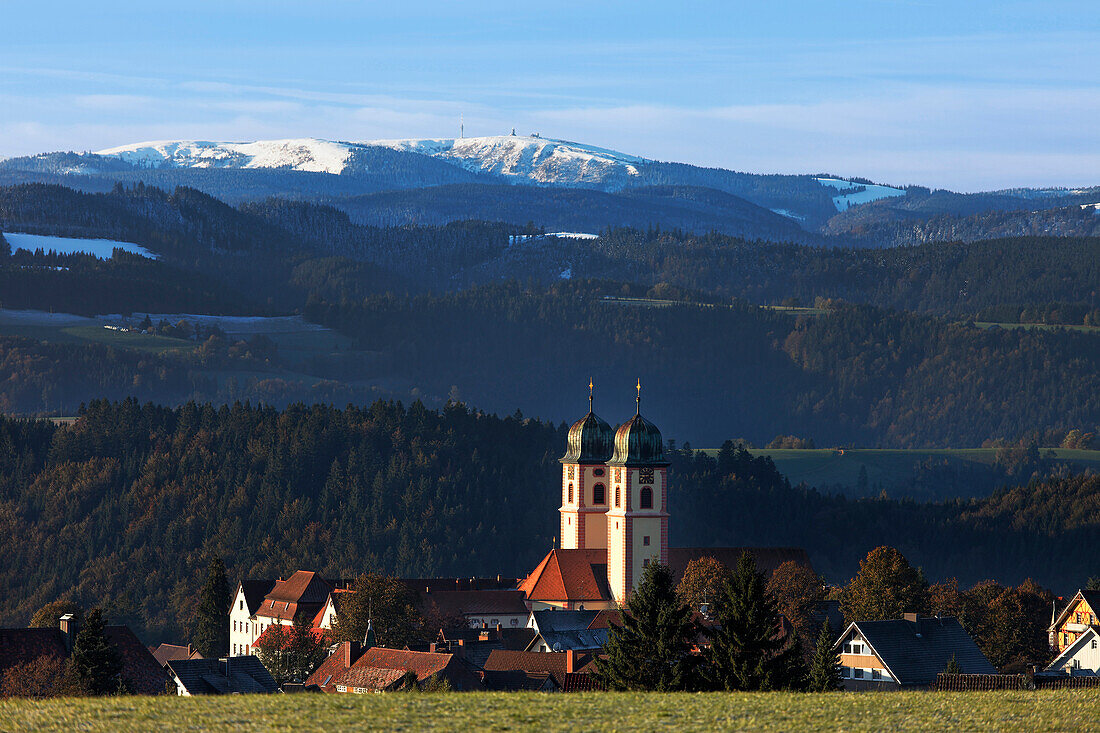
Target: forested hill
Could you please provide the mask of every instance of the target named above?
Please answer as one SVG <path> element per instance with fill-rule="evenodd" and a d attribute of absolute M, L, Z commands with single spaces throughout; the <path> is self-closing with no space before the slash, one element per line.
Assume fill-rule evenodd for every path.
<path fill-rule="evenodd" d="M 107 607 L 110 617 L 134 626 L 148 643 L 183 638 L 195 610 L 203 569 L 212 554 L 224 556 L 232 577 L 284 575 L 302 567 L 342 578 L 371 568 L 405 576 L 526 574 L 552 545 L 557 523 L 564 425 L 484 415 L 453 404 L 440 412 L 381 401 L 367 408 L 293 407 L 285 411 L 239 405 L 219 408 L 192 404 L 173 409 L 127 402 L 90 404 L 75 425 L 60 428 L 46 422 L 0 419 L 0 588 L 0 625 L 24 625 L 37 607 L 61 597 Z M 675 545 L 790 545 L 806 547 L 816 568 L 834 583 L 849 579 L 868 550 L 885 543 L 897 547 L 932 580 L 956 576 L 962 585 L 990 577 L 1015 584 L 1028 575 L 1064 594 L 1096 572 L 1092 554 L 1063 552 L 1065 547 L 1092 547 L 1100 538 L 1100 521 L 1090 509 L 1100 500 L 1099 477 L 1071 477 L 1001 493 L 989 499 L 932 504 L 879 500 L 849 501 L 790 486 L 769 461 L 728 445 L 714 458 L 683 450 L 672 451 L 671 539 Z"/>

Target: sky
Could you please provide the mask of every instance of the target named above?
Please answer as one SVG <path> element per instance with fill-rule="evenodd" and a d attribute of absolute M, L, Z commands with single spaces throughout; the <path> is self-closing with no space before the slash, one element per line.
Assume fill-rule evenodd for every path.
<path fill-rule="evenodd" d="M 535 132 L 651 158 L 755 172 L 824 173 L 969 191 L 1029 186 L 1100 185 L 1100 16 L 1090 2 L 959 0 L 801 0 L 682 2 L 404 2 L 192 0 L 185 3 L 0 0 L 0 158 L 56 150 L 96 150 L 139 141 L 173 139 L 235 141 L 303 136 L 339 140 L 457 136 L 461 117 L 467 136 Z"/>

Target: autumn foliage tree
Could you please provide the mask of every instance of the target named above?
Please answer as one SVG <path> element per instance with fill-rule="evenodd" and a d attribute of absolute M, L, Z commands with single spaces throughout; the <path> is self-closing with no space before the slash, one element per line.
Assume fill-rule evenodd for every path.
<path fill-rule="evenodd" d="M 720 601 L 725 586 L 732 577 L 732 573 L 728 567 L 713 557 L 704 556 L 688 562 L 676 591 L 680 599 L 694 611 L 698 611 L 705 602 L 714 610 Z"/>
<path fill-rule="evenodd" d="M 333 636 L 340 641 L 364 641 L 369 623 L 373 627 L 379 646 L 401 648 L 407 644 L 433 637 L 436 630 L 426 630 L 424 620 L 414 604 L 415 600 L 407 585 L 393 577 L 371 572 L 359 576 L 351 585 L 349 593 L 345 594 L 333 628 Z"/>
<path fill-rule="evenodd" d="M 29 626 L 31 628 L 57 628 L 62 615 L 71 614 L 79 624 L 83 621 L 84 613 L 83 608 L 75 602 L 70 600 L 57 600 L 43 606 L 32 616 Z"/>
<path fill-rule="evenodd" d="M 775 600 L 777 608 L 804 637 L 810 637 L 816 629 L 811 628 L 814 614 L 819 604 L 825 598 L 825 584 L 822 578 L 817 575 L 806 565 L 792 561 L 786 561 L 778 566 L 768 580 L 767 591 Z"/>
<path fill-rule="evenodd" d="M 904 613 L 919 611 L 927 606 L 928 585 L 920 569 L 912 567 L 903 555 L 892 547 L 883 546 L 872 550 L 860 564 L 860 570 L 839 595 L 841 609 L 847 621 L 868 621 L 898 618 Z"/>

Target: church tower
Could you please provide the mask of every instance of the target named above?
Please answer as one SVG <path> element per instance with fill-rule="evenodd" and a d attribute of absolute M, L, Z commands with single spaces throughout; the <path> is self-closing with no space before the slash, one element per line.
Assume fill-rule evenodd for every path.
<path fill-rule="evenodd" d="M 567 452 L 560 460 L 562 467 L 562 503 L 560 509 L 561 549 L 602 549 L 607 547 L 607 524 L 605 514 L 608 508 L 608 484 L 606 463 L 612 453 L 612 431 L 610 425 L 593 413 L 593 385 L 590 380 L 589 413 L 572 425 L 568 433 Z"/>
<path fill-rule="evenodd" d="M 623 603 L 650 562 L 669 563 L 668 534 L 668 463 L 663 452 L 663 440 L 660 430 L 640 415 L 640 384 L 639 380 L 636 415 L 615 432 L 613 456 L 607 464 L 611 489 L 606 517 L 607 535 L 607 569 L 609 586 L 616 602 Z"/>

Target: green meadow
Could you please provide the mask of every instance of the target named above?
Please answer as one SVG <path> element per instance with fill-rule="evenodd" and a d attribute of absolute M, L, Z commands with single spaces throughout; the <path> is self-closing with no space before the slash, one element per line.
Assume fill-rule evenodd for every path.
<path fill-rule="evenodd" d="M 191 698 L 104 698 L 34 701 L 0 700 L 0 730 L 7 731 L 276 731 L 388 730 L 393 731 L 509 731 L 542 730 L 599 731 L 701 731 L 724 730 L 769 731 L 813 730 L 882 731 L 1094 730 L 1100 690 L 1063 690 L 1059 691 L 946 693 L 910 692 L 800 694 L 794 693 L 588 693 L 584 694 L 492 693 L 327 695 L 317 694 Z"/>

